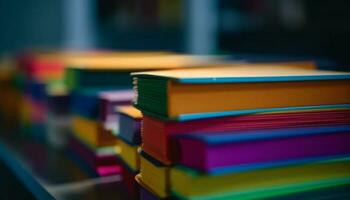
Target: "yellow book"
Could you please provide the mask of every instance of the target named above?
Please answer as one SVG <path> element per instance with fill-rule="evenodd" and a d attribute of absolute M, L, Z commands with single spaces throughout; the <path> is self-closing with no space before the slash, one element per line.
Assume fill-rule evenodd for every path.
<path fill-rule="evenodd" d="M 117 144 L 117 139 L 112 133 L 102 127 L 104 126 L 102 125 L 96 121 L 79 116 L 75 115 L 72 120 L 72 124 L 73 134 L 78 138 L 88 145 L 94 148 L 109 146 L 113 146 Z"/>
<path fill-rule="evenodd" d="M 194 56 L 177 54 L 165 53 L 145 53 L 147 54 L 139 53 L 126 53 L 122 54 L 116 54 L 115 56 L 95 57 L 72 57 L 66 61 L 70 64 L 69 68 L 75 68 L 85 70 L 103 70 L 126 71 L 132 71 L 164 69 L 180 68 L 188 66 L 199 66 L 203 64 L 208 64 L 208 61 L 211 61 L 213 57 L 201 56 Z"/>
<path fill-rule="evenodd" d="M 137 181 L 141 183 L 141 185 L 145 185 L 147 189 L 148 189 L 154 193 L 158 196 L 162 198 L 169 196 L 170 188 L 169 175 L 170 171 L 170 167 L 168 166 L 163 165 L 155 160 L 151 158 L 147 155 L 146 159 L 144 152 L 140 158 L 140 172 L 137 176 Z M 152 161 L 149 160 L 152 159 Z"/>
<path fill-rule="evenodd" d="M 220 66 L 231 65 L 252 65 L 249 63 L 243 63 L 239 61 L 233 61 L 222 59 L 226 56 L 196 56 L 183 54 L 179 54 L 171 52 L 151 51 L 147 52 L 137 51 L 126 51 L 120 52 L 116 51 L 108 52 L 110 51 L 100 52 L 71 52 L 59 52 L 59 54 L 69 68 L 76 68 L 88 70 L 105 70 L 128 71 L 153 70 L 162 69 L 168 69 L 181 68 L 190 66 L 195 67 L 200 67 L 204 65 L 213 66 L 219 64 Z M 253 65 L 281 65 L 304 69 L 316 69 L 315 63 L 311 61 L 294 61 L 290 62 L 281 62 L 258 64 Z"/>
<path fill-rule="evenodd" d="M 191 199 L 192 198 L 209 195 L 213 196 L 225 193 L 230 193 L 231 196 L 251 193 L 255 191 L 268 191 L 282 187 L 288 187 L 309 184 L 324 184 L 324 182 L 330 182 L 341 179 L 347 179 L 348 183 L 350 180 L 350 158 L 346 158 L 344 159 L 339 159 L 315 162 L 306 164 L 293 165 L 284 167 L 263 169 L 259 170 L 219 175 L 208 175 L 199 173 L 188 169 L 178 168 L 173 168 L 170 174 L 171 186 L 173 191 L 181 196 Z"/>
<path fill-rule="evenodd" d="M 262 65 L 240 66 L 236 65 L 229 67 L 217 67 L 197 69 L 183 69 L 160 71 L 133 73 L 135 89 L 137 90 L 137 98 L 135 102 L 136 106 L 143 111 L 150 113 L 162 118 L 178 118 L 203 113 L 233 112 L 252 113 L 260 112 L 277 111 L 287 108 L 294 109 L 305 107 L 325 106 L 339 104 L 350 104 L 350 73 L 296 68 L 283 66 L 272 66 Z"/>
<path fill-rule="evenodd" d="M 118 140 L 118 145 L 120 149 L 120 153 L 119 155 L 122 160 L 134 171 L 139 171 L 140 167 L 140 156 L 138 153 L 138 146 L 136 145 L 131 145 L 121 139 Z"/>

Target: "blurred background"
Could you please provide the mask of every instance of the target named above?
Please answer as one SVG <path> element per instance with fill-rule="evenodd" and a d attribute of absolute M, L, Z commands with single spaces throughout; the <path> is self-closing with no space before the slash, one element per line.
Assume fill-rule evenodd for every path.
<path fill-rule="evenodd" d="M 159 50 L 167 50 L 195 54 L 214 54 L 249 55 L 253 54 L 266 55 L 284 55 L 321 57 L 338 63 L 337 66 L 347 69 L 350 64 L 349 50 L 350 42 L 350 2 L 345 0 L 335 0 L 331 1 L 323 0 L 314 1 L 302 0 L 173 0 L 169 1 L 161 0 L 31 0 L 23 1 L 0 0 L 0 54 L 13 53 L 23 49 L 42 48 L 81 49 Z"/>

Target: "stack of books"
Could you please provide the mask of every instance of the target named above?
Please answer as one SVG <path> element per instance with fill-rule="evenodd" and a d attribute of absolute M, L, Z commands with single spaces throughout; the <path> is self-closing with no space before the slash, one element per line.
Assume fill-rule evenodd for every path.
<path fill-rule="evenodd" d="M 69 146 L 74 156 L 79 157 L 84 168 L 94 176 L 102 176 L 121 173 L 121 168 L 116 159 L 116 155 L 115 146 L 117 145 L 117 141 L 112 130 L 104 128 L 104 121 L 101 120 L 100 113 L 105 113 L 107 119 L 108 113 L 105 112 L 104 102 L 117 106 L 120 105 L 129 105 L 131 102 L 133 97 L 132 92 L 127 90 L 113 91 L 101 91 L 99 92 L 95 90 L 81 90 L 73 92 L 71 104 L 72 122 L 72 129 L 73 137 L 70 139 Z"/>
<path fill-rule="evenodd" d="M 15 82 L 19 92 L 21 102 L 16 106 L 20 108 L 20 122 L 23 133 L 40 141 L 47 142 L 51 147 L 63 148 L 66 143 L 66 138 L 69 133 L 70 125 L 70 115 L 69 108 L 70 96 L 64 83 L 64 75 L 66 66 L 70 66 L 76 59 L 92 58 L 104 56 L 112 56 L 116 53 L 110 52 L 58 51 L 45 51 L 41 52 L 30 52 L 19 55 L 17 59 L 17 72 Z"/>
<path fill-rule="evenodd" d="M 131 105 L 131 100 L 133 99 L 131 72 L 143 70 L 168 69 L 194 66 L 205 63 L 198 57 L 197 57 L 158 52 L 154 53 L 133 52 L 127 53 L 118 52 L 113 55 L 100 56 L 96 57 L 73 58 L 69 59 L 69 66 L 67 66 L 65 76 L 65 83 L 71 95 L 71 105 L 73 136 L 69 145 L 73 156 L 80 159 L 81 163 L 85 163 L 84 167 L 90 171 L 93 175 L 102 176 L 121 173 L 121 167 L 116 158 L 119 153 L 117 142 L 118 128 L 118 114 L 115 110 L 115 107 L 125 105 Z"/>
<path fill-rule="evenodd" d="M 322 189 L 326 192 L 328 188 L 350 183 L 350 73 L 304 69 L 281 66 L 237 66 L 225 67 L 132 73 L 137 93 L 135 106 L 141 110 L 143 115 L 142 130 L 142 145 L 140 173 L 135 177 L 144 190 L 140 193 L 147 198 L 153 197 L 164 198 L 174 196 L 181 199 L 251 199 L 275 197 Z"/>
<path fill-rule="evenodd" d="M 142 113 L 131 105 L 130 106 L 118 107 L 117 111 L 119 115 L 119 125 L 118 146 L 120 151 L 119 158 L 122 164 L 123 170 L 123 177 L 122 182 L 125 187 L 129 197 L 133 199 L 139 199 L 139 188 L 135 180 L 135 175 L 139 172 L 140 166 L 140 156 L 138 152 L 141 141 L 141 134 L 140 136 Z"/>
<path fill-rule="evenodd" d="M 21 99 L 20 108 L 21 106 L 20 121 L 23 134 L 24 133 L 28 136 L 33 137 L 41 141 L 46 141 L 46 132 L 47 128 L 46 123 L 48 107 L 47 106 L 47 90 L 50 90 L 50 85 L 62 83 L 64 72 L 64 60 L 68 53 L 58 52 L 34 52 L 30 53 L 24 53 L 17 57 L 18 65 L 18 84 L 21 91 Z"/>

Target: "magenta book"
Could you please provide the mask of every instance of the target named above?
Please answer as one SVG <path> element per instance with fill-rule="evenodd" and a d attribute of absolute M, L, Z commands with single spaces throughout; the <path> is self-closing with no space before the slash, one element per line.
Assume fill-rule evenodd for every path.
<path fill-rule="evenodd" d="M 350 126 L 330 126 L 326 127 L 319 127 L 299 128 L 255 131 L 209 134 L 192 134 L 184 135 L 179 138 L 181 156 L 180 164 L 207 172 L 218 170 L 221 168 L 238 167 L 240 168 L 245 166 L 261 164 L 275 163 L 283 161 L 300 160 L 310 158 L 343 155 L 350 154 Z"/>

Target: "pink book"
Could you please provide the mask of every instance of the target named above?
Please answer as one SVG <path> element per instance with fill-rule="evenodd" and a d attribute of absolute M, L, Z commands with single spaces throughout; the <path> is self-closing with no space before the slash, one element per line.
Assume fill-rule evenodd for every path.
<path fill-rule="evenodd" d="M 69 142 L 69 146 L 72 151 L 78 156 L 92 169 L 100 176 L 104 176 L 114 174 L 120 174 L 122 171 L 122 167 L 116 158 L 116 154 L 113 150 L 113 146 L 108 149 L 104 147 L 99 149 L 94 150 L 90 148 L 86 145 L 81 142 L 77 139 L 72 137 Z"/>

